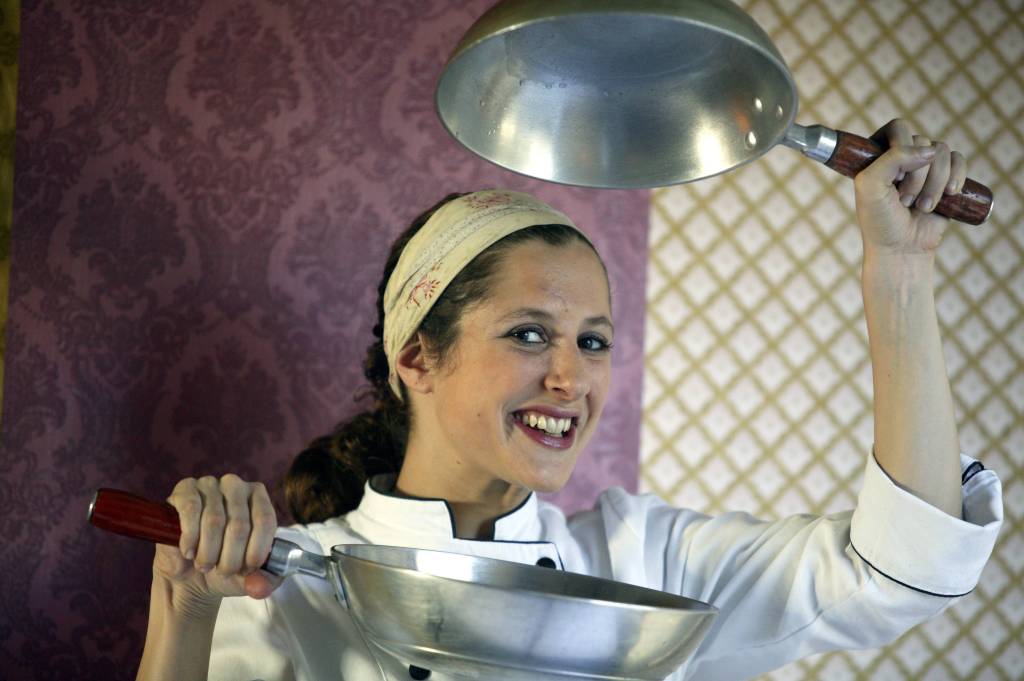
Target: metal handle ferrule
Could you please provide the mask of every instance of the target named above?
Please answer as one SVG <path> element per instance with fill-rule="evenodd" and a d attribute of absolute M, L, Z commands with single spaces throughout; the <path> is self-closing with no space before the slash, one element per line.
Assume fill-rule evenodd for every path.
<path fill-rule="evenodd" d="M 783 144 L 799 151 L 809 158 L 825 164 L 832 156 L 837 145 L 838 135 L 836 130 L 819 125 L 805 126 L 793 123 L 786 132 L 782 140 Z"/>

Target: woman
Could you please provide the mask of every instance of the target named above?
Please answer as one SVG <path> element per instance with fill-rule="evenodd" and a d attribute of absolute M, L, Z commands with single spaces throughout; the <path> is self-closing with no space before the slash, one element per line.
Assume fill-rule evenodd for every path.
<path fill-rule="evenodd" d="M 999 480 L 960 452 L 934 308 L 931 275 L 945 220 L 930 212 L 942 193 L 959 192 L 967 173 L 963 157 L 893 121 L 877 133 L 891 148 L 856 179 L 857 214 L 864 241 L 863 286 L 875 391 L 875 444 L 856 511 L 824 517 L 801 516 L 763 523 L 741 513 L 712 518 L 614 488 L 601 496 L 594 510 L 567 519 L 556 507 L 538 501 L 532 491 L 555 491 L 564 485 L 599 419 L 608 390 L 613 324 L 606 271 L 590 243 L 567 218 L 528 196 L 511 192 L 481 192 L 447 200 L 416 222 L 393 247 L 379 292 L 377 337 L 365 365 L 378 405 L 299 455 L 288 476 L 288 500 L 301 526 L 279 530 L 264 487 L 230 476 L 181 480 L 169 499 L 181 515 L 181 547 L 157 547 L 149 628 L 139 679 L 377 679 L 381 672 L 325 581 L 295 577 L 282 582 L 259 571 L 275 533 L 320 553 L 339 543 L 368 542 L 453 551 L 581 572 L 669 591 L 716 604 L 721 613 L 698 652 L 672 679 L 743 679 L 824 649 L 880 646 L 972 589 L 993 547 L 1002 516 Z M 426 678 L 429 672 L 392 660 L 380 661 L 389 678 Z"/>

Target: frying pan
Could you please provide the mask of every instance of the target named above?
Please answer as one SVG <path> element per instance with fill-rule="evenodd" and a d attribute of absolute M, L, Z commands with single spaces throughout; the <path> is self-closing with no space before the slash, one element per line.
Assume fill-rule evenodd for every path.
<path fill-rule="evenodd" d="M 870 139 L 825 127 L 796 125 L 797 89 L 784 60 L 767 35 L 750 16 L 729 0 L 502 0 L 480 17 L 458 44 L 441 74 L 434 98 L 440 119 L 451 134 L 472 152 L 503 167 L 533 177 L 566 184 L 605 188 L 646 188 L 688 182 L 719 174 L 757 158 L 780 142 L 851 178 L 885 150 Z M 934 212 L 971 224 L 983 223 L 993 208 L 990 189 L 969 178 L 958 195 L 943 195 Z"/>
<path fill-rule="evenodd" d="M 331 581 L 340 604 L 348 609 L 372 653 L 394 657 L 403 663 L 471 678 L 499 678 L 510 681 L 566 681 L 584 679 L 651 681 L 664 679 L 688 659 L 708 631 L 718 610 L 710 605 L 673 594 L 564 571 L 454 553 L 365 544 L 333 546 L 330 557 L 308 552 L 291 542 L 277 538 L 263 569 L 280 577 L 300 573 Z M 177 511 L 170 504 L 153 502 L 122 491 L 101 488 L 90 505 L 88 517 L 92 525 L 120 534 L 176 546 L 181 537 Z"/>

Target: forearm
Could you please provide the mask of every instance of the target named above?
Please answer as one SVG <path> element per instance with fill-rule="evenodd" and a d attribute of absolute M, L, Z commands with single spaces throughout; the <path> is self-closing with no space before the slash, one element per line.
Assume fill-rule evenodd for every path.
<path fill-rule="evenodd" d="M 961 517 L 962 509 L 958 440 L 952 397 L 946 371 L 936 314 L 932 278 L 934 263 L 932 255 L 877 255 L 867 252 L 864 259 L 863 289 L 873 375 L 875 456 L 882 469 L 902 487 L 928 503 L 956 517 Z"/>
<path fill-rule="evenodd" d="M 214 626 L 219 608 L 219 600 L 204 607 L 192 607 L 184 609 L 176 605 L 170 585 L 166 580 L 155 575 L 152 586 L 149 619 L 145 647 L 137 677 L 138 681 L 174 680 L 178 681 L 203 680 L 207 679 Z"/>

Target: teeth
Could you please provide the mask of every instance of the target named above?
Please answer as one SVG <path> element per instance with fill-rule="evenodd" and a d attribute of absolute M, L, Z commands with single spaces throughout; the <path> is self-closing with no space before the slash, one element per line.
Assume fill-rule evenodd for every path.
<path fill-rule="evenodd" d="M 548 433 L 554 435 L 561 435 L 569 430 L 572 425 L 572 418 L 564 418 L 561 419 L 532 413 L 522 413 L 519 418 L 523 423 L 535 428 L 543 430 Z"/>

